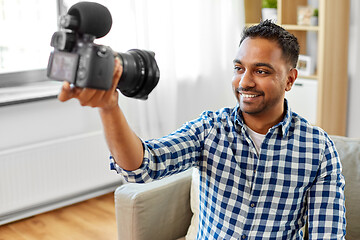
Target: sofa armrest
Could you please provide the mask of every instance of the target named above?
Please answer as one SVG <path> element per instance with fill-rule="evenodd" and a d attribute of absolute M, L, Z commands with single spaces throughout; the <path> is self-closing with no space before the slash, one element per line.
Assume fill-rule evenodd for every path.
<path fill-rule="evenodd" d="M 343 169 L 343 174 L 346 180 L 344 195 L 345 193 L 346 219 L 347 223 L 346 230 L 346 239 L 350 240 L 355 239 L 360 239 L 360 229 L 359 225 L 360 219 L 360 210 L 359 206 L 360 200 L 360 138 L 350 138 L 332 135 L 331 137 L 335 144 L 337 150 L 339 154 Z"/>
<path fill-rule="evenodd" d="M 190 204 L 191 170 L 153 182 L 144 184 L 137 184 L 133 183 L 125 184 L 117 188 L 115 192 L 115 206 L 118 235 L 118 240 L 145 240 L 152 239 L 163 240 L 176 239 L 185 236 L 189 227 L 192 215 Z"/>

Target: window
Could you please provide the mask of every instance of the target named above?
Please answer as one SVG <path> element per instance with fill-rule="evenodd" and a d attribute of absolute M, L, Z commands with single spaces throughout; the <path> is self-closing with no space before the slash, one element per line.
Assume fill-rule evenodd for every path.
<path fill-rule="evenodd" d="M 67 13 L 69 7 L 80 1 L 78 0 L 0 0 L 0 27 L 1 31 L 0 44 L 0 88 L 17 86 L 29 83 L 49 80 L 46 76 L 46 69 L 50 53 L 52 49 L 50 42 L 52 34 L 58 30 L 58 22 L 59 16 Z M 120 37 L 110 38 L 106 42 L 101 39 L 100 44 L 110 45 L 114 42 L 118 45 L 125 46 L 130 45 L 119 43 Z M 114 1 L 109 2 L 100 0 L 99 3 L 109 7 L 109 4 L 116 8 L 119 4 Z M 131 5 L 131 1 L 122 5 L 122 14 L 128 16 L 127 9 L 123 9 L 126 4 Z M 130 24 L 128 30 L 134 31 L 134 27 Z M 134 39 L 125 38 L 130 42 Z M 108 41 L 115 38 L 118 41 Z"/>
<path fill-rule="evenodd" d="M 42 0 L 0 0 L 0 28 L 2 32 L 0 40 L 0 74 L 7 73 L 40 69 L 46 68 L 48 58 L 51 49 L 49 44 L 52 34 L 57 28 L 57 18 L 56 1 Z"/>
<path fill-rule="evenodd" d="M 50 41 L 52 34 L 57 28 L 57 1 L 41 0 L 0 0 L 0 27 L 1 31 L 0 46 L 0 87 L 7 87 L 17 85 L 26 82 L 46 80 L 46 68 L 49 55 L 51 49 L 50 45 Z"/>

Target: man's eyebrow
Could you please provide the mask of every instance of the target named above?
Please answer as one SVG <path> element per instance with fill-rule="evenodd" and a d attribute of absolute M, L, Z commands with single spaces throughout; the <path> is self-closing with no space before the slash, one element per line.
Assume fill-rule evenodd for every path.
<path fill-rule="evenodd" d="M 233 62 L 234 64 L 239 63 L 237 64 L 242 64 L 240 60 L 238 59 L 234 59 Z"/>
<path fill-rule="evenodd" d="M 267 67 L 273 70 L 274 70 L 274 68 L 271 64 L 267 63 L 258 62 L 260 63 L 255 63 L 254 66 L 259 67 Z M 234 59 L 233 62 L 233 64 L 242 64 L 242 62 L 238 59 Z"/>
<path fill-rule="evenodd" d="M 263 63 L 259 62 L 261 63 L 256 63 L 255 66 L 260 67 L 267 67 L 273 70 L 275 70 L 273 66 L 271 64 L 265 63 Z"/>

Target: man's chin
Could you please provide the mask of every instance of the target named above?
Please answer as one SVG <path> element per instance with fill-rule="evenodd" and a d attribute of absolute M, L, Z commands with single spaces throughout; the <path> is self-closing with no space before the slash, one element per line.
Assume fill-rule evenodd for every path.
<path fill-rule="evenodd" d="M 251 104 L 240 102 L 240 110 L 244 113 L 251 115 L 256 115 L 261 114 L 261 113 L 263 109 L 257 105 Z"/>

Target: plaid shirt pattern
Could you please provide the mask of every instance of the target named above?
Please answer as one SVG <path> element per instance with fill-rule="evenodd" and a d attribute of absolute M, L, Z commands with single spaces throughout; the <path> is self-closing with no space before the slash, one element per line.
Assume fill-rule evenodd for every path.
<path fill-rule="evenodd" d="M 304 234 L 300 229 L 308 219 L 309 238 L 314 239 L 344 239 L 346 223 L 345 219 L 344 188 L 345 182 L 340 161 L 333 142 L 323 130 L 310 124 L 288 108 L 285 100 L 286 113 L 283 121 L 270 129 L 266 135 L 258 154 L 248 133 L 238 106 L 234 108 L 225 108 L 216 112 L 206 111 L 197 119 L 187 123 L 181 128 L 168 136 L 143 142 L 144 148 L 144 158 L 142 166 L 134 171 L 124 171 L 112 161 L 112 168 L 123 174 L 127 181 L 141 183 L 151 181 L 195 167 L 199 169 L 200 177 L 200 203 L 199 226 L 197 239 L 303 239 Z"/>

